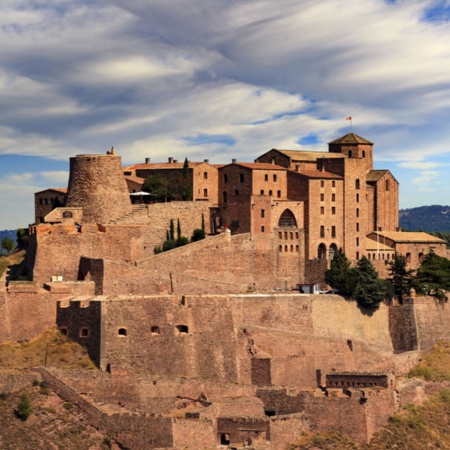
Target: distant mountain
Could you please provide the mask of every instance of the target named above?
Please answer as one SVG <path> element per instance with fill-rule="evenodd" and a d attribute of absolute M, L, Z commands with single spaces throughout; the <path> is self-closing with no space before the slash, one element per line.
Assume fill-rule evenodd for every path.
<path fill-rule="evenodd" d="M 433 205 L 431 206 L 425 206 L 407 209 L 403 209 L 399 211 L 399 217 L 400 227 L 410 231 L 416 231 L 420 230 L 428 232 L 450 232 L 450 206 Z"/>
<path fill-rule="evenodd" d="M 0 243 L 3 238 L 7 237 L 14 240 L 15 243 L 16 241 L 16 230 L 2 230 L 4 231 L 0 231 Z"/>

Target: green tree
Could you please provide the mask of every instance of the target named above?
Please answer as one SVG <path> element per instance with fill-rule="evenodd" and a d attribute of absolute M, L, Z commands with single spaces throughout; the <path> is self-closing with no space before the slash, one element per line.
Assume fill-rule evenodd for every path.
<path fill-rule="evenodd" d="M 435 296 L 440 299 L 446 298 L 445 297 L 444 289 L 446 291 L 450 290 L 450 261 L 447 259 L 438 255 L 432 250 L 428 254 L 423 257 L 421 264 L 416 274 L 416 281 L 422 288 L 425 293 Z"/>
<path fill-rule="evenodd" d="M 16 230 L 17 242 L 17 247 L 20 249 L 25 249 L 28 245 L 29 239 L 28 232 L 29 231 L 22 228 L 20 228 Z"/>
<path fill-rule="evenodd" d="M 364 255 L 358 262 L 357 266 L 355 267 L 356 281 L 355 287 L 353 292 L 353 296 L 357 302 L 359 306 L 375 309 L 377 309 L 384 298 L 386 293 L 383 282 L 379 279 L 378 274 L 370 261 Z"/>
<path fill-rule="evenodd" d="M 170 240 L 176 241 L 175 240 L 175 236 L 174 225 L 174 221 L 172 218 L 170 221 L 170 233 L 169 231 Z"/>
<path fill-rule="evenodd" d="M 188 201 L 192 200 L 192 192 L 189 173 L 189 162 L 187 158 L 187 156 L 184 161 L 183 167 L 182 178 L 182 200 Z"/>
<path fill-rule="evenodd" d="M 393 260 L 387 262 L 389 274 L 390 275 L 388 279 L 393 287 L 393 292 L 395 296 L 400 300 L 402 300 L 404 295 L 408 294 L 414 283 L 414 279 L 413 275 L 415 271 L 407 268 L 407 263 L 406 256 L 395 252 Z"/>
<path fill-rule="evenodd" d="M 351 264 L 341 247 L 335 253 L 330 265 L 330 269 L 325 271 L 325 282 L 334 289 L 336 289 L 341 295 L 351 296 L 355 287 L 356 282 L 354 270 L 350 267 Z"/>
<path fill-rule="evenodd" d="M 11 253 L 11 251 L 15 248 L 15 244 L 13 240 L 7 237 L 6 237 L 2 239 L 1 244 L 2 249 L 6 251 L 7 254 Z"/>
<path fill-rule="evenodd" d="M 25 420 L 31 415 L 33 408 L 31 404 L 31 402 L 27 394 L 23 393 L 22 395 L 16 411 L 16 415 L 23 420 Z"/>

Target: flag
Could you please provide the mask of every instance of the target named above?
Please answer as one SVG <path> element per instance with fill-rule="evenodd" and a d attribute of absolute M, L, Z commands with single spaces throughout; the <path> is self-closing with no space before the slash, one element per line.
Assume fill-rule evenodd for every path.
<path fill-rule="evenodd" d="M 346 117 L 345 121 L 346 120 L 352 120 L 352 118 L 353 117 L 350 116 Z"/>

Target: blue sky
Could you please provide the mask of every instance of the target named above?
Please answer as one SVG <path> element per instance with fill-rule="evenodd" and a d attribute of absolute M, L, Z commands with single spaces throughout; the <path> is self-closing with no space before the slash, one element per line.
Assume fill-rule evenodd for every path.
<path fill-rule="evenodd" d="M 400 208 L 432 204 L 450 204 L 450 53 L 450 1 L 401 0 L 277 0 L 191 0 L 188 4 L 182 0 L 3 0 L 0 7 L 0 230 L 26 226 L 33 221 L 33 193 L 48 187 L 65 187 L 68 179 L 68 158 L 77 154 L 104 153 L 113 145 L 125 164 L 143 162 L 146 156 L 157 162 L 168 158 L 230 162 L 232 158 L 250 161 L 272 148 L 327 150 L 326 143 L 350 131 L 346 116 L 353 116 L 353 131 L 375 143 L 375 169 L 390 169 L 401 184 Z"/>

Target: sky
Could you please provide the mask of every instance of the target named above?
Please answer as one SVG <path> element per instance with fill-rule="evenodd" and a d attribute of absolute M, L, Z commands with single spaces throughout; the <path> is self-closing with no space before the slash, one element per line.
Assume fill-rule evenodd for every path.
<path fill-rule="evenodd" d="M 208 157 L 211 163 L 230 163 L 232 158 L 249 162 L 272 148 L 327 151 L 327 143 L 349 132 L 351 115 L 352 131 L 374 143 L 375 169 L 389 169 L 400 183 L 400 208 L 450 203 L 450 0 L 189 0 L 1 0 L 0 5 L 0 230 L 25 227 L 34 221 L 34 192 L 51 187 L 67 187 L 69 158 L 79 154 L 106 153 L 113 145 L 124 165 L 143 162 L 147 156 L 154 162 L 167 161 L 168 157 L 201 161 Z"/>

